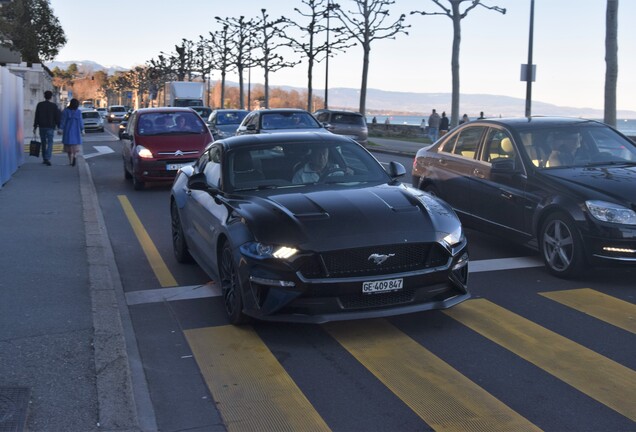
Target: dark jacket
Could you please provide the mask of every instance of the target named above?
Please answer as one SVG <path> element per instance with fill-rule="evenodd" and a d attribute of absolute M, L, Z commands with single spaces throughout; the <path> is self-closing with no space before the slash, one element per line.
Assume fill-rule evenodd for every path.
<path fill-rule="evenodd" d="M 442 130 L 448 130 L 449 128 L 449 118 L 445 116 L 444 115 L 441 119 L 439 129 Z"/>
<path fill-rule="evenodd" d="M 38 127 L 43 128 L 55 128 L 60 126 L 61 114 L 60 110 L 55 103 L 45 100 L 37 104 L 34 119 L 34 129 Z"/>

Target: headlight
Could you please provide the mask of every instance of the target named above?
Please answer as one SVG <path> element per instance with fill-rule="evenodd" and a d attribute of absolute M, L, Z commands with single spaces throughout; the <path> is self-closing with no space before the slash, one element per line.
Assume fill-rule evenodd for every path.
<path fill-rule="evenodd" d="M 243 251 L 250 255 L 260 258 L 269 258 L 288 259 L 294 255 L 299 251 L 295 248 L 287 246 L 277 246 L 256 242 L 251 242 L 246 244 L 242 247 Z"/>
<path fill-rule="evenodd" d="M 636 212 L 618 204 L 595 200 L 591 200 L 585 202 L 587 208 L 592 216 L 600 221 L 618 224 L 632 225 L 636 225 Z"/>
<path fill-rule="evenodd" d="M 450 247 L 453 247 L 458 244 L 464 241 L 464 235 L 463 230 L 461 224 L 456 230 L 447 235 L 443 238 L 443 242 Z"/>
<path fill-rule="evenodd" d="M 136 146 L 136 151 L 139 157 L 142 158 L 152 158 L 153 156 L 152 152 L 146 148 L 140 145 Z"/>

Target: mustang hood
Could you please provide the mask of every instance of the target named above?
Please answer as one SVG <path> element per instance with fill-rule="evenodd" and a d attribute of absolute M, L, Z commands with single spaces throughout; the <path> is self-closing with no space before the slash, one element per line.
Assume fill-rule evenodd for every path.
<path fill-rule="evenodd" d="M 383 185 L 364 189 L 354 188 L 344 188 L 340 190 L 319 191 L 270 195 L 266 197 L 257 197 L 236 207 L 244 218 L 259 241 L 277 244 L 293 244 L 304 249 L 327 250 L 346 244 L 350 247 L 360 247 L 370 244 L 394 244 L 398 242 L 427 242 L 436 241 L 458 228 L 459 222 L 455 214 L 445 203 L 404 186 L 393 186 Z"/>
<path fill-rule="evenodd" d="M 558 169 L 550 170 L 547 175 L 560 181 L 576 185 L 586 189 L 589 189 L 619 201 L 627 202 L 631 204 L 636 203 L 636 167 L 625 165 L 603 165 L 605 166 L 575 168 L 564 170 Z"/>

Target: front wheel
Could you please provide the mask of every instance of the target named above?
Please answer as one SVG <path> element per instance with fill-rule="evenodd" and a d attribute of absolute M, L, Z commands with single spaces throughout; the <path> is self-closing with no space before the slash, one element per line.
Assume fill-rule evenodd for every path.
<path fill-rule="evenodd" d="M 226 312 L 231 324 L 238 325 L 246 323 L 248 320 L 247 316 L 243 313 L 243 302 L 238 273 L 237 273 L 232 251 L 229 245 L 226 243 L 223 248 L 221 256 L 221 260 L 219 268 L 219 273 L 223 298 Z"/>
<path fill-rule="evenodd" d="M 582 270 L 585 263 L 582 240 L 578 231 L 570 217 L 563 213 L 560 212 L 549 215 L 543 224 L 539 235 L 540 247 L 544 262 L 549 272 L 558 277 L 565 278 L 569 278 L 577 275 Z"/>
<path fill-rule="evenodd" d="M 173 250 L 176 260 L 181 263 L 191 262 L 192 258 L 189 252 L 185 238 L 178 210 L 174 200 L 171 204 L 171 222 L 173 246 Z"/>

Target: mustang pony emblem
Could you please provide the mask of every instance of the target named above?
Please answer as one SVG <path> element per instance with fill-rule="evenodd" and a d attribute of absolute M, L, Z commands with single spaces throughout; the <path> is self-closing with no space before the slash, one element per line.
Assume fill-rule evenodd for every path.
<path fill-rule="evenodd" d="M 373 261 L 376 265 L 380 265 L 384 263 L 388 258 L 395 256 L 395 254 L 379 254 L 375 253 L 371 255 L 368 258 L 369 261 Z"/>

